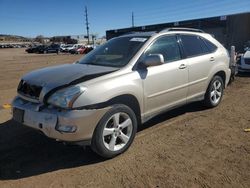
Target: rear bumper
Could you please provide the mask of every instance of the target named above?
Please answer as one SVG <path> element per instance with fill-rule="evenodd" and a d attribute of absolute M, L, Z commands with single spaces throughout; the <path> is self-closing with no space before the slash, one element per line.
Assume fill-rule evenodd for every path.
<path fill-rule="evenodd" d="M 227 87 L 230 81 L 231 76 L 232 72 L 233 71 L 229 68 L 228 67 L 226 74 L 225 87 Z"/>
<path fill-rule="evenodd" d="M 23 122 L 20 122 L 23 124 L 34 129 L 40 130 L 42 132 L 48 137 L 62 141 L 72 142 L 76 142 L 88 140 L 91 140 L 93 134 L 96 126 L 104 114 L 108 111 L 109 107 L 101 109 L 85 110 L 60 110 L 53 108 L 43 107 L 39 109 L 39 104 L 28 102 L 24 100 L 17 96 L 12 103 L 13 108 L 20 109 L 24 112 L 23 118 Z M 71 126 L 77 129 L 72 132 L 68 132 L 62 131 L 57 127 L 62 127 L 65 126 Z"/>

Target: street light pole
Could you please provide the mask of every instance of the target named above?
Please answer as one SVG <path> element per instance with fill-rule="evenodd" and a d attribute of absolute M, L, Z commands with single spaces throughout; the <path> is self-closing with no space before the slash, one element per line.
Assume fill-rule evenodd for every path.
<path fill-rule="evenodd" d="M 85 6 L 85 18 L 86 24 L 85 22 L 86 25 L 87 35 L 88 41 L 88 45 L 89 43 L 89 39 L 90 41 L 89 37 L 90 39 L 89 34 L 89 26 L 88 17 L 88 13 L 87 6 Z"/>

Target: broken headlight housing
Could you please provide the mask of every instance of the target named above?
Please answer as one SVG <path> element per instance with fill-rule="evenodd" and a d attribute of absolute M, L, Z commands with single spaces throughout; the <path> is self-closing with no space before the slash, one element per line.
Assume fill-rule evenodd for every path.
<path fill-rule="evenodd" d="M 75 101 L 86 89 L 85 87 L 75 86 L 72 86 L 62 89 L 59 90 L 54 93 L 49 97 L 47 102 L 52 105 L 58 107 L 68 109 L 72 108 L 73 104 Z"/>

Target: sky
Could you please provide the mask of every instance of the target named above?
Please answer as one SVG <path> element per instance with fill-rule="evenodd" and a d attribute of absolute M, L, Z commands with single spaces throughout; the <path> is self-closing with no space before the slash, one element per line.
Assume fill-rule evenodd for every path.
<path fill-rule="evenodd" d="M 250 12 L 250 0 L 173 0 L 175 1 L 167 0 L 97 0 L 0 0 L 0 34 L 10 34 L 28 37 L 34 37 L 38 35 L 42 35 L 47 37 L 65 35 L 79 35 L 86 34 L 85 18 L 84 7 L 87 6 L 90 26 L 90 33 L 96 34 L 100 37 L 104 36 L 106 30 L 123 28 L 132 26 L 131 16 L 134 11 L 134 18 L 135 26 L 139 26 L 162 23 L 179 21 L 191 19 L 227 15 L 245 12 Z"/>

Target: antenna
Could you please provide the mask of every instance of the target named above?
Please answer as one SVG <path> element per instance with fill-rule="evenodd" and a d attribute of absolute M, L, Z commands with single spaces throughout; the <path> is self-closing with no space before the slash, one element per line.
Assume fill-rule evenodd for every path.
<path fill-rule="evenodd" d="M 88 17 L 88 13 L 87 6 L 85 6 L 85 18 L 86 24 L 85 22 L 86 25 L 87 35 L 88 41 L 88 45 L 89 43 L 89 26 Z"/>

